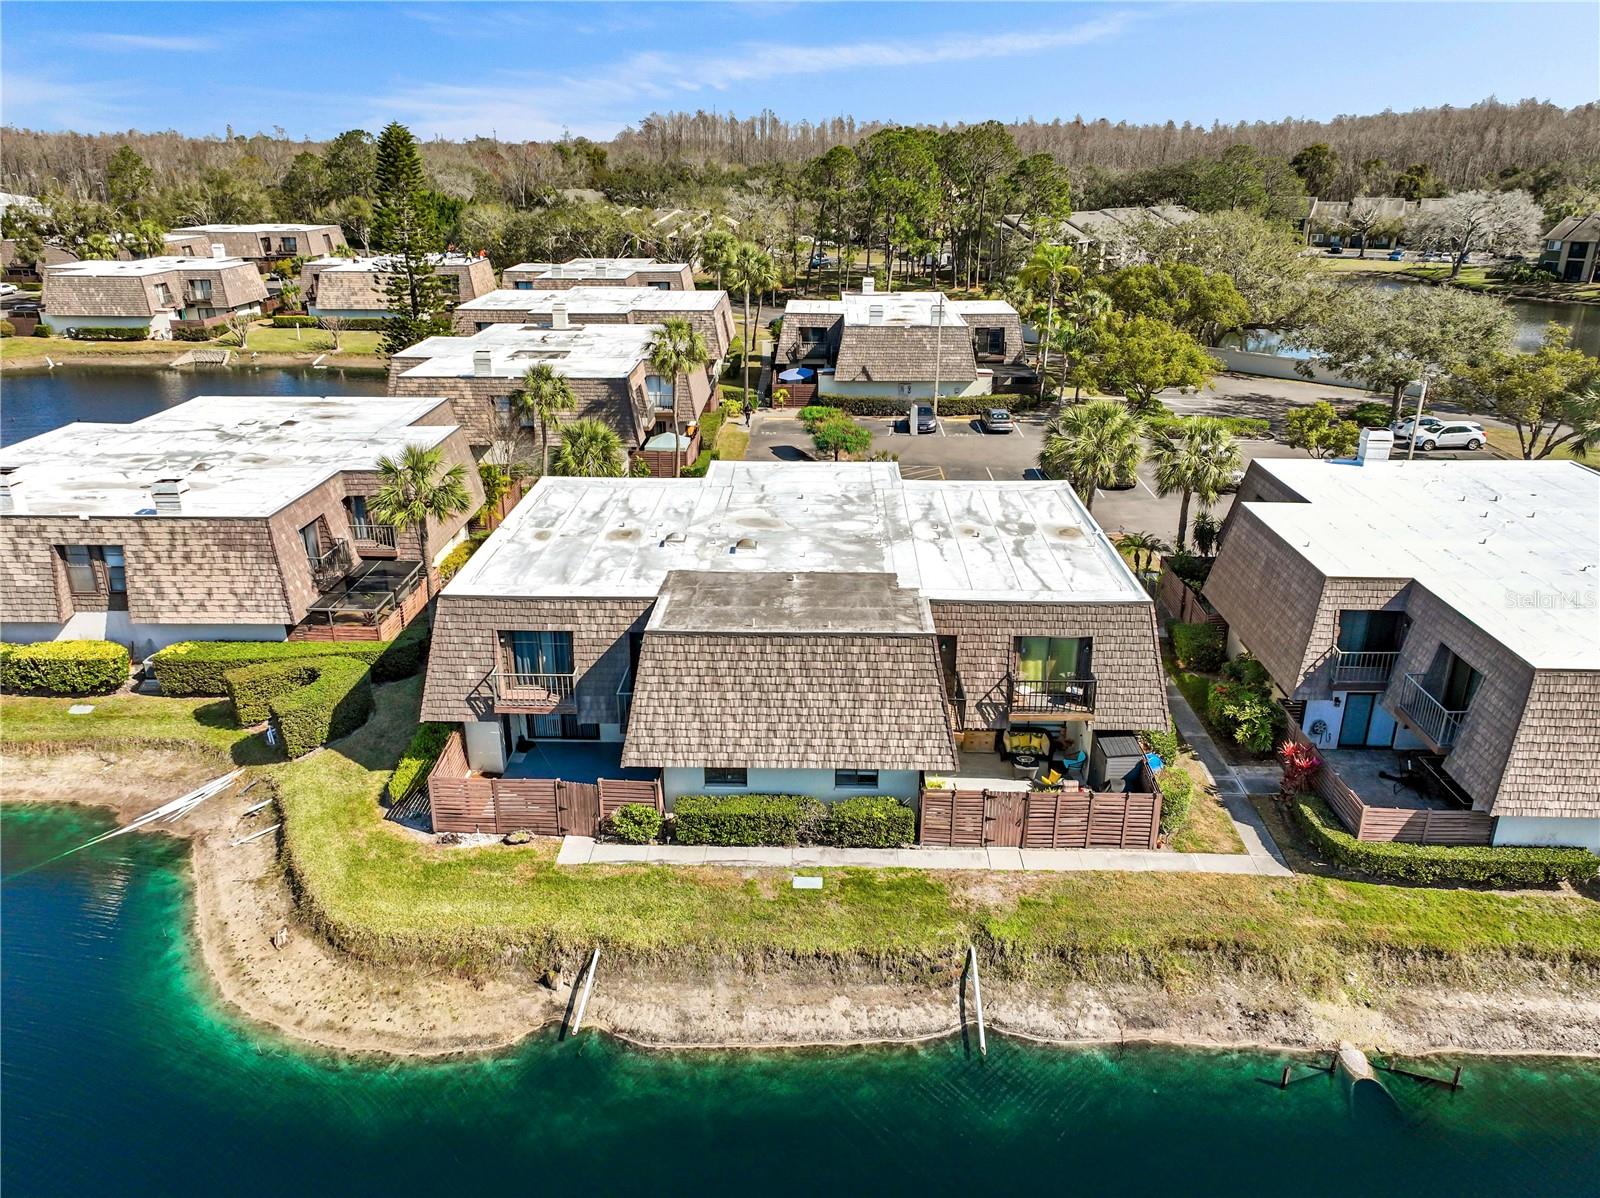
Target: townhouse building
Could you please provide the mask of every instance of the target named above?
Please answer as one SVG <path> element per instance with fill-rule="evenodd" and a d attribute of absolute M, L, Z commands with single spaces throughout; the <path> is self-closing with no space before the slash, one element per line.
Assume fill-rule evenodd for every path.
<path fill-rule="evenodd" d="M 392 270 L 386 257 L 349 257 L 323 256 L 304 263 L 299 280 L 303 299 L 311 316 L 356 319 L 382 319 L 391 315 L 386 290 Z M 436 277 L 445 281 L 452 306 L 493 292 L 496 284 L 493 266 L 486 257 L 457 254 L 436 254 L 430 260 Z"/>
<path fill-rule="evenodd" d="M 152 339 L 170 338 L 175 328 L 215 326 L 234 315 L 259 315 L 268 296 L 262 278 L 251 264 L 239 258 L 163 256 L 137 260 L 86 260 L 45 266 L 42 298 L 46 321 L 55 332 L 68 335 L 78 327 L 107 327 L 141 329 Z"/>

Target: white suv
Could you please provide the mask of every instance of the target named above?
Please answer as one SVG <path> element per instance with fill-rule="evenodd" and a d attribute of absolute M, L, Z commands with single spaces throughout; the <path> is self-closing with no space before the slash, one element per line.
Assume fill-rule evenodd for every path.
<path fill-rule="evenodd" d="M 1444 421 L 1430 414 L 1425 414 L 1420 419 L 1420 423 L 1416 417 L 1409 417 L 1393 422 L 1390 428 L 1397 440 L 1410 439 L 1413 425 L 1419 423 L 1425 433 L 1435 432 L 1443 426 Z"/>
<path fill-rule="evenodd" d="M 1486 439 L 1483 427 L 1475 422 L 1459 421 L 1442 424 L 1438 429 L 1424 428 L 1416 440 L 1417 448 L 1428 452 L 1437 448 L 1450 449 L 1462 448 L 1475 451 L 1482 448 Z"/>

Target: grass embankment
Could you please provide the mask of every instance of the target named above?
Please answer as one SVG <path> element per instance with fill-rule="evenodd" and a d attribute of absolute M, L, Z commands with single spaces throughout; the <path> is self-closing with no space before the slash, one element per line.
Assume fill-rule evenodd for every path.
<path fill-rule="evenodd" d="M 990 947 L 1002 971 L 1047 973 L 1067 966 L 1084 975 L 1157 977 L 1173 981 L 1219 966 L 1253 969 L 1303 987 L 1343 986 L 1346 975 L 1370 965 L 1429 966 L 1434 975 L 1489 974 L 1508 966 L 1600 971 L 1600 905 L 1584 897 L 1409 888 L 1302 875 L 1289 879 L 1183 874 L 1102 873 L 1063 875 L 939 874 L 905 870 L 827 870 L 823 891 L 793 891 L 786 873 L 656 867 L 556 869 L 549 846 L 446 848 L 421 841 L 379 818 L 378 794 L 417 722 L 420 679 L 379 688 L 377 716 L 356 734 L 299 762 L 265 764 L 284 810 L 286 856 L 307 913 L 333 940 L 365 957 L 463 966 L 502 960 L 574 960 L 596 942 L 632 960 L 691 968 L 714 961 L 881 969 L 912 978 L 955 967 L 969 940 Z M 94 743 L 182 741 L 249 761 L 258 742 L 223 726 L 223 704 L 126 697 L 99 701 L 90 716 L 68 717 L 66 701 L 7 698 L 0 735 L 4 742 Z"/>
<path fill-rule="evenodd" d="M 46 356 L 57 361 L 68 358 L 90 357 L 105 358 L 162 356 L 175 357 L 194 345 L 170 341 L 95 342 L 53 337 L 8 337 L 0 341 L 0 360 L 19 362 L 42 360 Z"/>
<path fill-rule="evenodd" d="M 280 328 L 267 324 L 252 326 L 247 339 L 247 348 L 255 352 L 281 354 L 305 354 L 316 355 L 333 351 L 334 341 L 332 335 L 320 329 L 304 328 Z M 377 355 L 383 334 L 373 331 L 353 331 L 341 334 L 339 352 L 335 359 Z"/>
<path fill-rule="evenodd" d="M 1515 459 L 1521 460 L 1522 452 L 1516 433 L 1513 429 L 1490 425 L 1485 427 L 1485 434 L 1491 446 L 1496 450 Z M 1591 458 L 1576 453 L 1571 445 L 1564 445 L 1549 456 L 1553 460 L 1571 460 L 1592 464 Z"/>
<path fill-rule="evenodd" d="M 1541 286 L 1515 283 L 1493 277 L 1488 267 L 1464 265 L 1454 279 L 1450 278 L 1449 264 L 1406 265 L 1401 273 L 1422 282 L 1441 283 L 1469 290 L 1535 300 L 1589 302 L 1600 301 L 1600 283 L 1570 283 L 1557 281 Z"/>
<path fill-rule="evenodd" d="M 159 358 L 167 361 L 194 349 L 234 349 L 239 361 L 233 336 L 221 333 L 217 340 L 202 342 L 168 340 L 116 341 L 85 341 L 56 337 L 11 337 L 0 340 L 0 360 L 21 363 L 42 361 L 46 356 L 59 363 L 90 359 Z M 342 335 L 340 352 L 332 354 L 333 340 L 330 334 L 318 329 L 275 328 L 268 324 L 253 325 L 247 337 L 247 351 L 252 353 L 302 357 L 308 362 L 323 354 L 328 365 L 377 365 L 382 334 L 375 332 L 349 332 Z"/>

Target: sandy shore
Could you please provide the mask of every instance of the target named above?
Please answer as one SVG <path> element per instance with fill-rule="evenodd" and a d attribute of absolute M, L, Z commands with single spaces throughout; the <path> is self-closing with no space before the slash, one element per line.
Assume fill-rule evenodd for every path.
<path fill-rule="evenodd" d="M 246 1020 L 325 1049 L 346 1053 L 431 1057 L 502 1050 L 563 1016 L 570 997 L 569 978 L 552 991 L 521 970 L 477 979 L 376 966 L 335 949 L 301 923 L 281 866 L 275 834 L 236 847 L 232 842 L 278 822 L 273 805 L 248 818 L 239 813 L 267 795 L 259 787 L 248 796 L 227 795 L 208 802 L 172 829 L 192 842 L 196 942 L 216 998 Z M 1073 984 L 1044 988 L 985 977 L 985 1013 L 994 1031 L 1055 1043 L 1158 1042 L 1203 1046 L 1322 1051 L 1342 1040 L 1393 1053 L 1459 1052 L 1600 1055 L 1600 992 L 1565 993 L 1550 984 L 1490 992 L 1397 987 L 1361 1001 L 1315 1001 L 1265 979 L 1221 978 L 1180 992 L 1144 984 Z M 678 978 L 633 971 L 613 960 L 603 962 L 585 1023 L 651 1047 L 815 1046 L 914 1041 L 952 1034 L 962 1027 L 956 973 L 916 987 L 809 972 L 725 972 Z M 111 753 L 76 750 L 48 756 L 8 756 L 4 761 L 4 800 L 92 802 L 127 820 L 215 775 L 218 768 L 163 750 Z M 275 948 L 274 937 L 284 928 L 288 941 Z"/>

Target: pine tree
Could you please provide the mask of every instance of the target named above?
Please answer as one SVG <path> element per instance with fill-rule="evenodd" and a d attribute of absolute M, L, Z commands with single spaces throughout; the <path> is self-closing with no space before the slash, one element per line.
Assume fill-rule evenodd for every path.
<path fill-rule="evenodd" d="M 373 244 L 384 260 L 384 295 L 390 315 L 384 330 L 384 352 L 395 353 L 440 330 L 447 301 L 446 281 L 435 275 L 432 257 L 438 250 L 422 211 L 427 181 L 414 137 L 406 127 L 396 122 L 385 127 L 377 142 L 377 192 L 373 223 Z"/>

